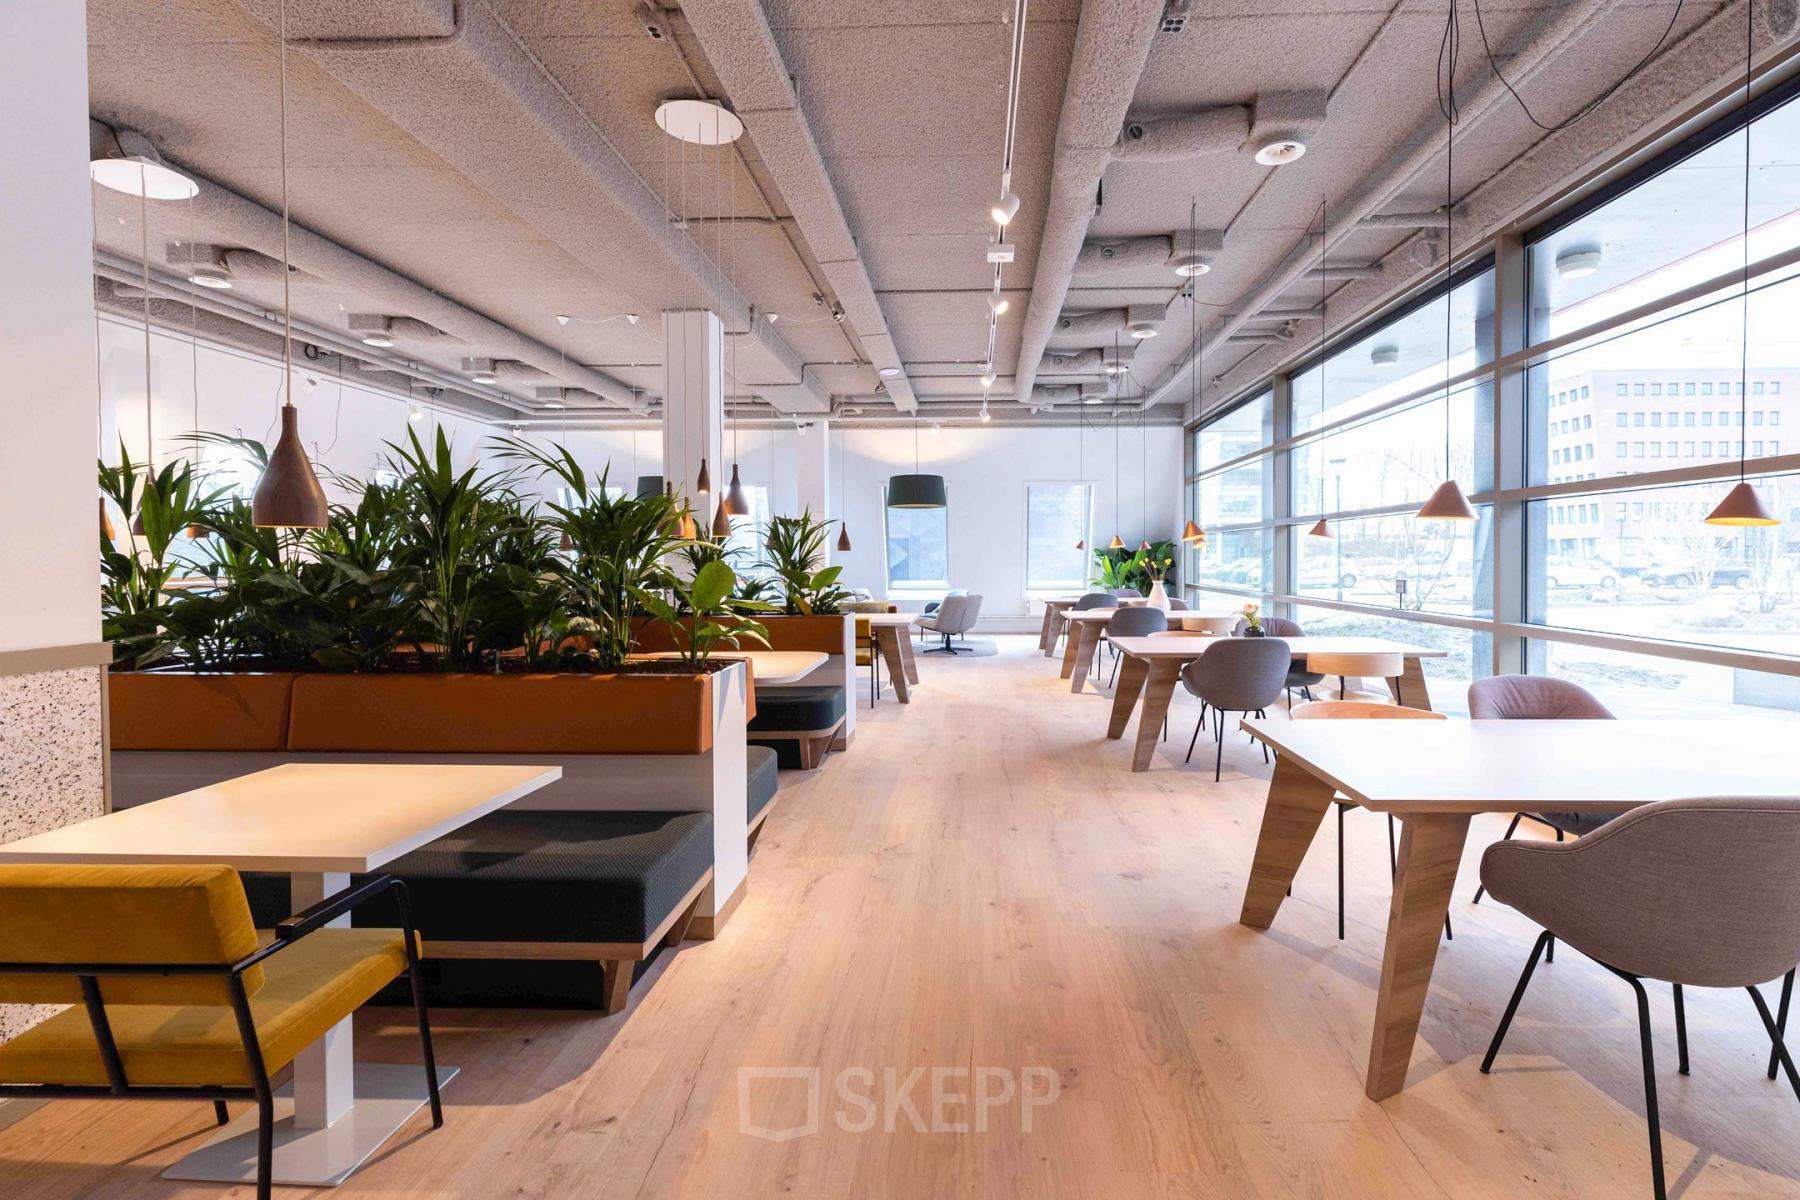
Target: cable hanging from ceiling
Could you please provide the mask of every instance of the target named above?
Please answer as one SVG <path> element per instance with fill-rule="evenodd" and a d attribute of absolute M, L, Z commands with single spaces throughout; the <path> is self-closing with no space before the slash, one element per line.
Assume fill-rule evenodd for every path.
<path fill-rule="evenodd" d="M 1481 8 L 1480 0 L 1471 0 L 1475 13 L 1478 32 L 1486 59 L 1494 73 L 1530 122 L 1539 129 L 1548 132 L 1556 132 L 1569 128 L 1583 120 L 1638 74 L 1661 52 L 1675 28 L 1684 7 L 1685 0 L 1677 0 L 1666 27 L 1655 44 L 1635 65 L 1617 80 L 1563 121 L 1555 123 L 1545 123 L 1535 115 L 1512 82 L 1508 80 L 1489 42 Z M 1457 26 L 1456 0 L 1451 1 L 1450 25 Z M 1746 9 L 1754 7 L 1746 0 Z"/>

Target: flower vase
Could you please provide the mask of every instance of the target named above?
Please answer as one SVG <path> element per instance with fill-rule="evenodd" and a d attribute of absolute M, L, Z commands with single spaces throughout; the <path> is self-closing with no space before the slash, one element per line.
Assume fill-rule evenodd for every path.
<path fill-rule="evenodd" d="M 1155 578 L 1152 582 L 1146 606 L 1165 611 L 1170 610 L 1170 601 L 1165 589 L 1164 580 Z"/>
<path fill-rule="evenodd" d="M 1243 636 L 1254 638 L 1266 637 L 1266 630 L 1259 624 L 1252 626 L 1247 626 Z"/>

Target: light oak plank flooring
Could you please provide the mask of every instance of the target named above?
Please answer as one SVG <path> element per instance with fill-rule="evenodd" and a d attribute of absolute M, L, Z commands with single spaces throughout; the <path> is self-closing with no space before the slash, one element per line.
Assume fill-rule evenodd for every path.
<path fill-rule="evenodd" d="M 1212 783 L 1211 750 L 1180 766 L 1198 706 L 1178 689 L 1167 741 L 1147 774 L 1130 772 L 1131 741 L 1105 739 L 1111 699 L 1100 687 L 1074 696 L 1029 635 L 1001 639 L 1000 657 L 951 660 L 921 655 L 914 703 L 862 709 L 855 745 L 811 774 L 790 773 L 751 864 L 748 895 L 719 940 L 659 954 L 621 1014 L 436 1010 L 439 1059 L 464 1069 L 446 1092 L 447 1127 L 432 1133 L 422 1115 L 336 1194 L 346 1200 L 455 1197 L 1019 1197 L 1097 1200 L 1187 1197 L 1637 1200 L 1649 1194 L 1635 1021 L 1629 989 L 1572 951 L 1540 970 L 1493 1076 L 1477 1065 L 1536 930 L 1493 901 L 1471 906 L 1479 848 L 1502 833 L 1503 818 L 1477 819 L 1451 908 L 1457 938 L 1441 950 L 1405 1092 L 1378 1106 L 1362 1092 L 1389 891 L 1384 822 L 1368 813 L 1349 814 L 1349 937 L 1335 940 L 1334 817 L 1329 816 L 1271 930 L 1258 933 L 1237 923 L 1270 768 L 1240 733 L 1227 746 L 1224 783 Z M 1800 1197 L 1800 1103 L 1761 1074 L 1766 1047 L 1743 993 L 1689 991 L 1693 1076 L 1677 1076 L 1668 990 L 1653 989 L 1671 1194 L 1687 1199 Z M 205 1104 L 52 1104 L 0 1132 L 0 1178 L 7 1200 L 246 1197 L 251 1189 L 163 1182 L 158 1174 L 211 1127 Z M 358 1052 L 372 1060 L 417 1061 L 407 1012 L 371 1009 L 359 1017 Z M 1055 1101 L 1024 1109 L 1015 1096 L 982 1111 L 961 1096 L 1011 1080 L 1045 1096 L 1055 1078 Z M 776 1142 L 745 1131 L 803 1121 L 811 1071 L 822 1078 L 817 1132 Z M 916 1070 L 908 1107 L 880 1105 L 887 1077 L 900 1085 Z M 877 1108 L 836 1099 L 838 1078 Z M 783 1080 L 743 1072 L 798 1071 Z"/>

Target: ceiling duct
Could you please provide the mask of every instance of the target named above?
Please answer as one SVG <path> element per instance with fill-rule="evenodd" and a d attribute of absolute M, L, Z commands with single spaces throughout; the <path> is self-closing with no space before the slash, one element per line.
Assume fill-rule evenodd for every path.
<path fill-rule="evenodd" d="M 288 260 L 301 270 L 387 310 L 416 317 L 471 344 L 537 365 L 570 385 L 589 388 L 616 405 L 628 406 L 632 389 L 608 375 L 566 360 L 562 353 L 467 308 L 294 222 L 290 227 Z M 282 216 L 182 165 L 182 172 L 198 184 L 198 194 L 184 203 L 196 226 L 212 239 L 255 250 L 266 256 L 280 255 L 283 242 Z M 90 121 L 90 140 L 101 142 L 113 132 L 102 122 Z"/>
<path fill-rule="evenodd" d="M 1104 371 L 1106 364 L 1105 351 L 1099 348 L 1068 352 L 1051 351 L 1045 355 L 1040 366 L 1040 373 L 1051 374 L 1092 374 Z"/>
<path fill-rule="evenodd" d="M 1351 281 L 1380 278 L 1383 274 L 1383 267 L 1379 262 L 1359 265 L 1337 265 L 1311 268 L 1307 273 L 1308 278 L 1315 280 L 1334 281 Z"/>
<path fill-rule="evenodd" d="M 751 305 L 688 228 L 670 224 L 668 207 L 500 16 L 496 5 L 453 0 L 364 0 L 293 7 L 288 16 L 292 46 L 547 240 L 628 295 L 666 296 L 673 280 L 686 295 L 674 307 L 704 306 L 718 313 L 727 328 L 749 331 L 741 350 L 746 375 L 779 381 L 778 393 L 799 412 L 828 411 L 830 391 L 791 367 L 800 360 L 767 322 L 751 322 Z M 548 361 L 471 337 L 471 343 L 540 367 L 576 386 L 590 387 L 628 407 L 631 390 L 592 371 L 588 380 L 564 377 Z M 240 5 L 273 32 L 280 28 L 280 0 L 239 0 Z M 600 216 L 590 204 L 567 204 L 566 195 L 602 197 L 611 209 Z M 457 326 L 417 313 L 461 335 Z"/>
<path fill-rule="evenodd" d="M 1072 275 L 1078 278 L 1089 278 L 1110 275 L 1157 270 L 1168 266 L 1173 253 L 1173 240 L 1165 235 L 1135 238 L 1086 242 L 1078 254 Z"/>
<path fill-rule="evenodd" d="M 1276 160 L 1267 160 L 1261 156 L 1269 148 L 1289 144 L 1299 148 L 1294 157 L 1303 154 L 1307 138 L 1324 124 L 1327 117 L 1329 93 L 1325 91 L 1285 91 L 1262 93 L 1256 97 L 1253 117 L 1248 135 L 1248 144 L 1259 153 L 1258 161 L 1293 161 L 1285 156 Z"/>
<path fill-rule="evenodd" d="M 1366 228 L 1395 228 L 1406 229 L 1449 228 L 1450 216 L 1447 210 L 1439 208 L 1429 212 L 1413 213 L 1371 214 L 1360 219 L 1359 224 Z"/>
<path fill-rule="evenodd" d="M 1236 153 L 1242 149 L 1250 133 L 1250 110 L 1241 106 L 1225 106 L 1169 116 L 1133 119 L 1124 123 L 1116 142 L 1113 157 L 1122 162 L 1178 162 L 1212 154 Z"/>
<path fill-rule="evenodd" d="M 1109 339 L 1115 335 L 1123 336 L 1127 321 L 1125 311 L 1120 308 L 1062 314 L 1057 320 L 1053 336 L 1059 340 L 1100 338 Z M 1099 346 L 1101 342 L 1095 341 L 1094 345 Z"/>

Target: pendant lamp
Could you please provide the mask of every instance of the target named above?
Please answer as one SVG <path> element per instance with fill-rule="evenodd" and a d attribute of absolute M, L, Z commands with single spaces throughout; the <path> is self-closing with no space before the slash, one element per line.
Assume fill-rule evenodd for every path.
<path fill-rule="evenodd" d="M 1308 536 L 1330 539 L 1333 535 L 1326 519 L 1321 517 L 1309 531 Z"/>
<path fill-rule="evenodd" d="M 715 541 L 722 542 L 730 537 L 731 529 L 730 514 L 727 510 L 725 500 L 721 499 L 717 507 L 712 525 L 712 533 Z"/>
<path fill-rule="evenodd" d="M 1204 543 L 1206 535 L 1194 521 L 1190 519 L 1186 524 L 1180 539 L 1185 543 L 1196 544 Z"/>
<path fill-rule="evenodd" d="M 1121 550 L 1126 549 L 1126 545 L 1120 536 L 1116 533 L 1108 544 L 1107 549 L 1112 550 Z"/>
<path fill-rule="evenodd" d="M 1738 391 L 1740 400 L 1739 481 L 1704 520 L 1709 525 L 1734 527 L 1775 526 L 1781 522 L 1767 509 L 1757 491 L 1746 479 L 1746 445 L 1741 433 L 1746 426 L 1747 392 L 1749 277 L 1749 221 L 1751 157 L 1749 104 L 1754 36 L 1754 9 L 1747 7 L 1746 65 L 1744 83 L 1744 147 L 1743 236 L 1742 320 L 1740 341 L 1741 375 Z"/>
<path fill-rule="evenodd" d="M 846 524 L 840 520 L 840 533 L 836 543 L 836 549 L 839 553 L 852 551 L 852 545 Z"/>
<path fill-rule="evenodd" d="M 700 495 L 710 495 L 710 477 L 708 469 L 707 459 L 703 455 L 695 487 L 695 494 Z"/>
<path fill-rule="evenodd" d="M 1115 494 L 1114 517 L 1116 523 L 1121 508 L 1119 487 L 1120 475 L 1119 415 L 1116 403 L 1125 393 L 1124 374 L 1114 378 L 1120 380 L 1119 393 L 1115 398 L 1115 405 L 1111 416 L 1115 437 Z M 1122 550 L 1127 547 L 1119 534 L 1115 533 L 1108 544 L 1107 550 Z M 1117 335 L 1115 333 L 1115 360 L 1119 360 L 1119 347 Z"/>
<path fill-rule="evenodd" d="M 561 534 L 559 541 L 559 551 L 568 552 L 574 550 L 574 545 L 573 540 L 566 528 Z"/>
<path fill-rule="evenodd" d="M 685 510 L 681 516 L 677 534 L 681 540 L 692 541 L 697 539 L 697 525 L 691 512 Z"/>
<path fill-rule="evenodd" d="M 839 440 L 839 505 L 840 513 L 846 513 L 839 519 L 840 531 L 836 544 L 836 551 L 842 553 L 851 551 L 852 545 L 848 529 L 845 502 L 846 491 L 845 468 L 845 450 L 844 433 L 841 427 L 838 432 Z"/>
<path fill-rule="evenodd" d="M 289 251 L 290 218 L 287 161 L 287 0 L 282 0 L 280 32 L 280 157 L 282 208 L 284 343 L 284 402 L 281 409 L 281 433 L 252 498 L 252 523 L 258 527 L 287 528 L 324 528 L 328 522 L 329 511 L 325 495 L 306 455 L 298 432 L 297 411 L 292 402 L 292 338 Z"/>
<path fill-rule="evenodd" d="M 146 532 L 141 508 L 133 517 L 129 527 L 130 533 L 135 536 L 141 537 L 146 535 Z"/>
<path fill-rule="evenodd" d="M 742 516 L 749 515 L 749 505 L 740 480 L 738 464 L 733 463 L 730 482 L 724 498 L 727 514 L 731 516 Z"/>
<path fill-rule="evenodd" d="M 100 499 L 99 504 L 99 519 L 101 536 L 109 543 L 116 539 L 116 530 L 107 511 L 105 499 Z"/>
<path fill-rule="evenodd" d="M 1445 417 L 1445 479 L 1415 514 L 1416 519 L 1470 521 L 1475 520 L 1475 513 L 1459 483 L 1454 477 L 1451 464 L 1451 402 L 1450 391 L 1453 294 L 1453 227 L 1447 219 L 1445 230 L 1445 362 L 1446 382 L 1444 395 Z M 1444 114 L 1446 118 L 1446 191 L 1445 214 L 1453 214 L 1454 200 L 1453 166 L 1454 162 L 1454 129 L 1458 115 L 1454 101 L 1455 41 L 1448 42 L 1451 52 L 1445 84 Z M 1451 20 L 1455 19 L 1455 10 L 1452 6 Z"/>
<path fill-rule="evenodd" d="M 1151 545 L 1147 540 L 1141 540 L 1140 545 L 1138 548 L 1140 552 L 1147 552 L 1152 549 Z"/>
<path fill-rule="evenodd" d="M 916 412 L 913 419 L 915 439 L 915 472 L 911 474 L 895 474 L 888 479 L 887 504 L 890 508 L 936 509 L 947 507 L 947 492 L 943 476 L 939 474 L 928 474 L 919 472 L 918 419 Z"/>

